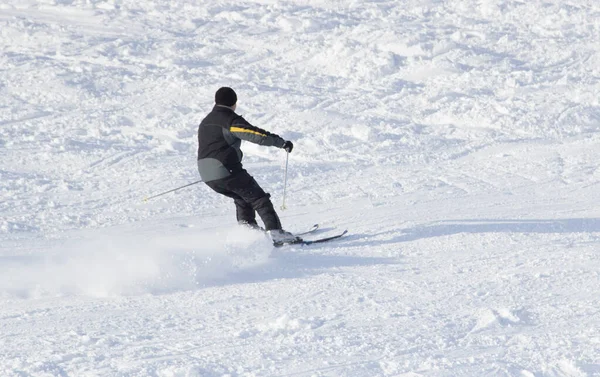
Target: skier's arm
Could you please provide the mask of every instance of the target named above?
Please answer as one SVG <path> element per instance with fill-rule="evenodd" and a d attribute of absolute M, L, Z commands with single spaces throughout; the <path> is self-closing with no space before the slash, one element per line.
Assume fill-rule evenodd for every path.
<path fill-rule="evenodd" d="M 279 148 L 283 148 L 286 142 L 284 139 L 279 136 L 252 125 L 242 117 L 234 119 L 229 129 L 232 134 L 240 139 L 264 146 L 274 146 Z"/>

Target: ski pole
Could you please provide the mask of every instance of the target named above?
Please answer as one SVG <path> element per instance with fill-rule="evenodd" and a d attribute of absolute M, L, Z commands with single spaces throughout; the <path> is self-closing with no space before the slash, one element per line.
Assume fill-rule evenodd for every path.
<path fill-rule="evenodd" d="M 288 170 L 289 152 L 287 152 L 286 155 L 286 160 L 284 178 L 284 182 L 283 199 L 281 209 L 284 210 L 286 209 L 285 202 L 286 196 L 287 176 Z"/>
<path fill-rule="evenodd" d="M 155 195 L 150 197 L 144 198 L 144 202 L 146 202 L 150 199 L 154 198 L 170 193 L 195 184 L 202 182 L 202 180 L 201 180 L 194 182 L 165 192 Z"/>

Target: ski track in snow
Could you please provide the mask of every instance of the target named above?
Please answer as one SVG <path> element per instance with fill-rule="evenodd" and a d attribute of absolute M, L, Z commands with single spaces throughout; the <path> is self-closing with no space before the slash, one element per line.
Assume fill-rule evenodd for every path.
<path fill-rule="evenodd" d="M 594 0 L 337 1 L 333 0 L 176 1 L 156 0 L 3 0 L 0 7 L 0 376 L 475 376 L 548 377 L 600 376 L 600 214 L 598 210 L 600 179 L 600 5 Z M 280 212 L 285 228 L 300 231 L 319 221 L 321 234 L 349 228 L 349 235 L 330 244 L 274 249 L 263 235 L 235 227 L 232 203 L 200 184 L 144 203 L 142 198 L 196 181 L 196 125 L 211 107 L 215 89 L 225 85 L 237 89 L 240 113 L 253 123 L 294 141 L 287 191 L 288 210 Z M 280 150 L 244 144 L 245 165 L 280 206 L 282 200 L 284 156 Z"/>

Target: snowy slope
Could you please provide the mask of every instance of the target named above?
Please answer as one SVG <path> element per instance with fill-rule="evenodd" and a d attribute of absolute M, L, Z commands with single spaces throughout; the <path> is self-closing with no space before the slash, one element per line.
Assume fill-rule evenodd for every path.
<path fill-rule="evenodd" d="M 600 4 L 592 0 L 339 1 L 335 0 L 174 1 L 154 0 L 2 0 L 0 8 L 0 376 L 482 376 L 559 377 L 600 376 L 600 102 Z M 285 228 L 300 231 L 319 221 L 325 235 L 347 227 L 351 234 L 336 243 L 274 250 L 264 236 L 235 226 L 232 203 L 200 184 L 145 202 L 143 198 L 198 180 L 195 164 L 197 124 L 211 107 L 215 89 L 225 85 L 235 88 L 239 98 L 238 112 L 254 124 L 294 141 L 296 147 L 290 156 L 286 211 L 280 212 Z M 244 144 L 245 166 L 271 195 L 278 208 L 282 201 L 285 155 L 281 150 Z"/>

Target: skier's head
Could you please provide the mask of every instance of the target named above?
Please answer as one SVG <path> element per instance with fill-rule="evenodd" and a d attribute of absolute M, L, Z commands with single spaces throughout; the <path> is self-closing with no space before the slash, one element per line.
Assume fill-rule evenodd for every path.
<path fill-rule="evenodd" d="M 215 96 L 215 103 L 218 105 L 233 107 L 237 104 L 237 96 L 235 92 L 232 88 L 228 87 L 221 87 L 216 91 Z"/>

